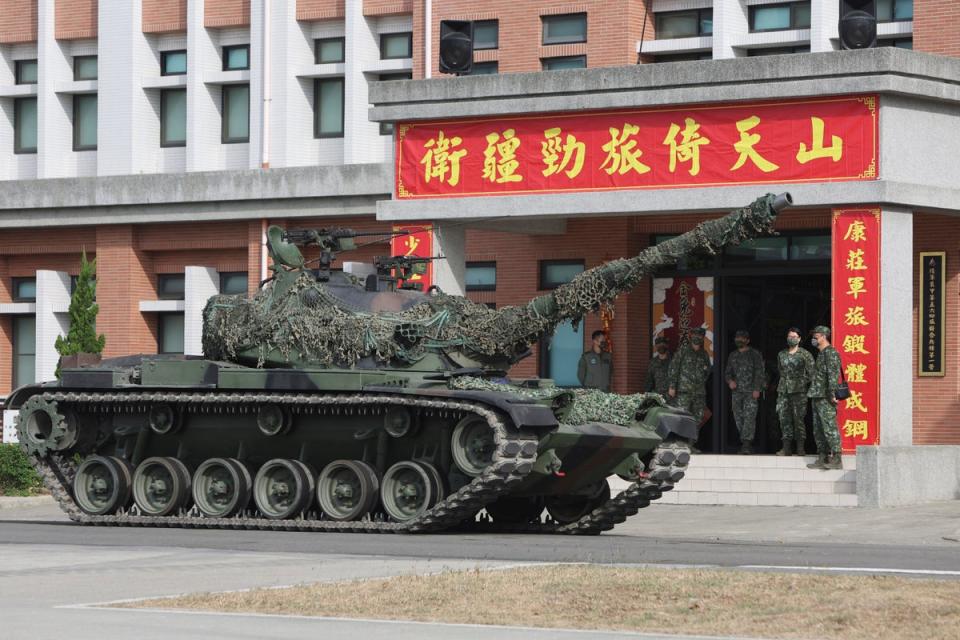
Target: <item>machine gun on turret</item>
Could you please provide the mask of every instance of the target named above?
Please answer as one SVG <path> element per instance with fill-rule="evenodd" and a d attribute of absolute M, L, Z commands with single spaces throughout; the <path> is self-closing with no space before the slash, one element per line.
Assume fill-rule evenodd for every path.
<path fill-rule="evenodd" d="M 446 259 L 442 256 L 419 257 L 415 256 L 395 256 L 389 257 L 381 256 L 374 259 L 374 265 L 376 269 L 378 280 L 387 283 L 389 290 L 402 290 L 423 291 L 422 283 L 412 281 L 415 276 L 424 276 L 427 272 L 427 267 L 432 261 Z"/>
<path fill-rule="evenodd" d="M 338 253 L 356 249 L 357 245 L 355 239 L 359 237 L 384 236 L 394 237 L 400 235 L 407 235 L 407 230 L 390 234 L 378 231 L 366 232 L 359 232 L 349 228 L 315 229 L 284 229 L 274 225 L 269 228 L 267 234 L 268 249 L 273 260 L 272 268 L 275 274 L 283 267 L 290 269 L 304 269 L 308 264 L 299 248 L 306 246 L 317 246 L 321 250 L 318 258 L 309 262 L 317 264 L 315 275 L 319 281 L 329 281 L 331 264 Z"/>

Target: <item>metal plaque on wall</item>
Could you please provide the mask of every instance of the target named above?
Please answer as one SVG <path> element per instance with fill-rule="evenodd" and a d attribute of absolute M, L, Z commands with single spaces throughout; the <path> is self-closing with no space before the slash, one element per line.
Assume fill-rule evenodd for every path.
<path fill-rule="evenodd" d="M 945 376 L 945 342 L 944 338 L 945 322 L 945 252 L 921 252 L 919 259 L 920 274 L 919 301 L 920 316 L 919 329 L 919 376 Z"/>

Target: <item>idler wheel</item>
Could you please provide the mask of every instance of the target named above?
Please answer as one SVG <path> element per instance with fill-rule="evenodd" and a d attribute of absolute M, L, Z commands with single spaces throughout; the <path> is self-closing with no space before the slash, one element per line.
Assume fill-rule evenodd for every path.
<path fill-rule="evenodd" d="M 493 457 L 497 446 L 494 432 L 484 420 L 475 416 L 468 416 L 459 422 L 454 429 L 451 439 L 451 451 L 454 462 L 461 471 L 467 475 L 473 477 L 479 476 L 493 461 Z"/>
<path fill-rule="evenodd" d="M 112 514 L 128 505 L 131 495 L 132 475 L 129 463 L 116 457 L 90 456 L 79 465 L 73 483 L 74 498 L 78 506 L 84 513 L 95 516 Z"/>
<path fill-rule="evenodd" d="M 485 509 L 495 523 L 522 524 L 533 522 L 538 522 L 544 508 L 545 502 L 543 496 L 525 496 L 517 497 L 505 496 L 490 504 L 486 505 Z"/>
<path fill-rule="evenodd" d="M 323 470 L 317 483 L 317 494 L 320 507 L 327 518 L 338 521 L 347 521 L 358 520 L 374 508 L 379 497 L 380 481 L 374 469 L 364 462 L 355 460 L 337 460 L 327 465 Z"/>
<path fill-rule="evenodd" d="M 381 488 L 381 500 L 385 511 L 394 521 L 403 522 L 416 518 L 430 508 L 436 501 L 433 490 L 434 481 L 429 473 L 421 464 L 411 461 L 401 461 L 388 468 L 383 477 Z"/>
<path fill-rule="evenodd" d="M 56 400 L 46 400 L 40 395 L 35 395 L 26 401 L 20 411 L 18 421 L 18 439 L 27 452 L 42 457 L 51 452 L 67 450 L 76 443 L 79 435 L 76 417 L 68 412 L 60 413 Z"/>
<path fill-rule="evenodd" d="M 191 494 L 192 476 L 182 461 L 171 457 L 153 457 L 145 460 L 138 466 L 133 476 L 133 495 L 136 504 L 145 515 L 156 516 L 167 516 L 176 513 L 190 502 Z"/>
<path fill-rule="evenodd" d="M 546 496 L 546 508 L 551 517 L 560 524 L 569 524 L 575 522 L 608 501 L 611 496 L 610 488 L 608 482 L 604 479 L 591 486 L 587 493 L 577 494 Z"/>
<path fill-rule="evenodd" d="M 232 516 L 242 511 L 249 503 L 252 491 L 252 478 L 247 467 L 235 459 L 221 458 L 211 458 L 202 463 L 194 473 L 192 490 L 194 502 L 204 516 L 224 518 Z"/>
<path fill-rule="evenodd" d="M 296 461 L 278 458 L 270 460 L 262 465 L 254 480 L 253 496 L 256 504 L 263 516 L 272 519 L 284 519 L 294 517 L 305 509 L 313 497 L 309 493 L 308 478 Z"/>

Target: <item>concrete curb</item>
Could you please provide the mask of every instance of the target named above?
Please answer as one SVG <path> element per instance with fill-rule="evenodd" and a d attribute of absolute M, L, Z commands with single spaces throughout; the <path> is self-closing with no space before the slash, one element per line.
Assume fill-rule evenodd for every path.
<path fill-rule="evenodd" d="M 52 505 L 54 502 L 53 497 L 49 495 L 42 496 L 20 497 L 0 496 L 0 510 L 5 510 Z"/>

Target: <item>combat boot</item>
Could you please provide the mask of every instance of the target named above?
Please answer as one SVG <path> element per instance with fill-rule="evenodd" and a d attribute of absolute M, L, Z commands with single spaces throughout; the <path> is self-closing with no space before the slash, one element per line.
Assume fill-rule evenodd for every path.
<path fill-rule="evenodd" d="M 823 470 L 834 469 L 842 469 L 842 463 L 841 454 L 837 453 L 831 453 L 827 458 L 823 466 Z"/>
<path fill-rule="evenodd" d="M 784 439 L 782 449 L 776 452 L 775 456 L 790 456 L 792 453 L 792 441 L 788 439 Z"/>
<path fill-rule="evenodd" d="M 743 440 L 741 446 L 739 453 L 743 455 L 748 455 L 753 454 L 752 440 Z"/>
<path fill-rule="evenodd" d="M 825 465 L 827 460 L 827 454 L 823 452 L 818 453 L 818 457 L 816 461 L 812 463 L 806 464 L 807 468 L 812 469 L 826 469 Z"/>
<path fill-rule="evenodd" d="M 806 456 L 804 441 L 803 439 L 796 439 L 796 449 L 795 454 L 799 456 Z"/>

